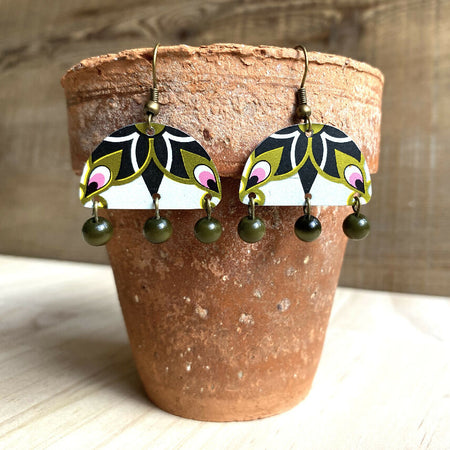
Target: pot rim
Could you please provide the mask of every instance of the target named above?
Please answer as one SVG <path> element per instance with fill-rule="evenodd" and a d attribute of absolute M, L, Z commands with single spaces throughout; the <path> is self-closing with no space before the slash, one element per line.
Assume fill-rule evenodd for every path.
<path fill-rule="evenodd" d="M 298 60 L 303 58 L 302 51 L 291 48 L 263 45 L 254 46 L 250 45 L 230 43 L 215 43 L 196 47 L 184 44 L 168 46 L 159 46 L 158 53 L 160 57 L 168 54 L 185 58 L 194 54 L 206 56 L 212 54 L 234 55 L 242 57 L 251 56 L 261 59 L 272 58 L 282 60 Z M 117 53 L 110 53 L 91 57 L 84 59 L 70 68 L 61 79 L 61 83 L 65 89 L 69 88 L 71 78 L 81 71 L 98 69 L 118 60 L 146 60 L 151 64 L 153 53 L 153 47 L 123 50 Z M 380 70 L 367 63 L 343 56 L 332 54 L 312 51 L 308 51 L 308 63 L 321 65 L 325 64 L 338 66 L 347 69 L 351 69 L 369 74 L 377 78 L 384 84 L 384 76 Z"/>

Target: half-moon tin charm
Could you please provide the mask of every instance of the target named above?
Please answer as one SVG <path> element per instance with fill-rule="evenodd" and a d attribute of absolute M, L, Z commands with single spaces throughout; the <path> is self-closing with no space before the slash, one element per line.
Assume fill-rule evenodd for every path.
<path fill-rule="evenodd" d="M 305 195 L 310 194 L 312 205 L 353 205 L 355 195 L 360 198 L 361 204 L 367 203 L 371 196 L 371 183 L 369 170 L 362 153 L 354 141 L 342 131 L 330 125 L 318 124 L 311 124 L 312 132 L 307 132 L 307 124 L 300 124 L 284 128 L 272 134 L 258 145 L 247 161 L 242 175 L 239 195 L 242 203 L 249 204 L 249 194 L 253 194 L 257 204 L 261 206 L 301 206 L 305 204 Z"/>
<path fill-rule="evenodd" d="M 212 208 L 221 201 L 221 185 L 217 169 L 205 149 L 191 136 L 176 128 L 156 123 L 151 123 L 152 135 L 148 134 L 149 123 L 136 123 L 117 130 L 103 140 L 90 156 L 84 167 L 80 182 L 80 200 L 85 207 L 92 207 L 94 198 L 101 207 L 111 209 L 154 209 L 153 195 L 158 194 L 160 198 L 160 209 L 203 209 L 205 198 L 209 194 Z"/>

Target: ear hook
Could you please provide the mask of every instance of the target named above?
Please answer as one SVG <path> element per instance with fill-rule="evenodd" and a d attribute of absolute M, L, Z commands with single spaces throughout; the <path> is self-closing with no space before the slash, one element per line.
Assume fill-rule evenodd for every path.
<path fill-rule="evenodd" d="M 304 62 L 305 68 L 304 66 L 304 71 L 301 83 L 300 88 L 303 88 L 306 80 L 306 75 L 307 77 L 309 63 L 308 59 L 307 52 L 306 48 L 302 45 L 297 45 L 295 48 L 295 50 L 301 49 L 303 51 L 304 57 Z"/>
<path fill-rule="evenodd" d="M 311 113 L 311 109 L 307 103 L 306 89 L 304 86 L 306 78 L 308 71 L 309 63 L 306 49 L 303 45 L 299 45 L 295 47 L 296 50 L 301 49 L 304 55 L 304 71 L 300 87 L 297 92 L 298 105 L 296 109 L 296 112 L 299 118 L 304 120 L 307 125 L 306 133 L 311 133 L 312 127 L 310 117 Z"/>
<path fill-rule="evenodd" d="M 157 43 L 154 48 L 153 55 L 153 63 L 152 67 L 153 79 L 153 89 L 157 89 L 157 82 L 156 69 L 157 53 L 160 43 Z"/>
<path fill-rule="evenodd" d="M 154 47 L 153 54 L 152 72 L 153 76 L 153 85 L 151 89 L 151 99 L 145 104 L 144 109 L 145 112 L 148 116 L 148 123 L 147 134 L 152 135 L 154 134 L 154 129 L 151 124 L 154 117 L 158 114 L 160 109 L 159 98 L 159 92 L 157 82 L 156 70 L 157 52 L 160 45 L 158 42 Z"/>

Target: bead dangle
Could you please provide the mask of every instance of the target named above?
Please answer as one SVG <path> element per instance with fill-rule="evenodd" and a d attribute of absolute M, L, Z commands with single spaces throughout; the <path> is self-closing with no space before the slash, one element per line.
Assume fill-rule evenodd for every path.
<path fill-rule="evenodd" d="M 304 216 L 303 214 L 296 222 L 294 228 L 295 235 L 301 240 L 307 242 L 312 242 L 320 236 L 322 230 L 321 225 L 319 219 L 311 214 L 311 210 L 310 197 L 306 195 L 305 200 L 305 204 L 303 207 Z"/>
<path fill-rule="evenodd" d="M 155 211 L 155 216 L 148 219 L 145 224 L 143 229 L 143 233 L 145 237 L 148 241 L 152 243 L 157 244 L 165 242 L 172 236 L 173 230 L 170 220 L 160 216 L 160 212 L 159 203 L 161 196 L 157 193 L 153 195 L 153 199 Z"/>
<path fill-rule="evenodd" d="M 263 237 L 265 235 L 266 229 L 264 221 L 260 218 L 256 216 L 255 212 L 256 200 L 255 202 L 256 195 L 251 194 L 247 197 L 249 198 L 248 211 L 248 216 L 243 217 L 240 221 L 238 227 L 238 234 L 242 240 L 248 243 L 254 243 L 260 241 Z"/>
<path fill-rule="evenodd" d="M 93 199 L 93 216 L 87 220 L 84 224 L 82 228 L 82 234 L 85 241 L 89 244 L 95 246 L 101 246 L 106 244 L 111 238 L 113 234 L 113 228 L 111 222 L 107 219 L 98 215 L 98 206 L 99 202 Z"/>
<path fill-rule="evenodd" d="M 352 206 L 354 213 L 347 216 L 343 223 L 343 230 L 346 236 L 351 239 L 355 240 L 359 240 L 363 239 L 369 235 L 370 231 L 370 224 L 366 216 L 360 213 L 360 209 L 361 205 L 360 201 L 359 196 L 355 196 Z"/>
<path fill-rule="evenodd" d="M 222 234 L 222 227 L 220 221 L 212 217 L 212 212 L 211 197 L 208 193 L 204 199 L 204 208 L 208 216 L 202 218 L 197 221 L 194 228 L 194 232 L 195 236 L 200 242 L 205 243 L 211 243 L 215 242 L 219 239 Z"/>

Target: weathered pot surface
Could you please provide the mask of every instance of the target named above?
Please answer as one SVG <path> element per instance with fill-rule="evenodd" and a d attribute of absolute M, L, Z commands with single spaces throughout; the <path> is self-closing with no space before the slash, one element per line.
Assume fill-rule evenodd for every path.
<path fill-rule="evenodd" d="M 267 234 L 258 244 L 245 244 L 236 233 L 237 223 L 248 210 L 238 200 L 239 177 L 248 156 L 258 143 L 274 131 L 294 123 L 295 96 L 303 71 L 302 54 L 294 49 L 217 44 L 197 48 L 185 46 L 161 47 L 158 54 L 158 71 L 161 107 L 158 122 L 182 129 L 200 141 L 214 161 L 222 177 L 223 200 L 213 212 L 225 229 L 217 243 L 205 245 L 195 239 L 192 228 L 204 211 L 163 211 L 174 226 L 174 236 L 164 244 L 152 245 L 143 238 L 142 228 L 151 211 L 107 210 L 114 227 L 114 237 L 107 246 L 132 349 L 140 376 L 150 399 L 164 410 L 189 418 L 217 421 L 246 420 L 268 416 L 290 409 L 308 394 L 319 361 L 346 244 L 341 225 L 350 208 L 326 207 L 314 209 L 324 229 L 319 240 L 303 244 L 293 233 L 294 222 L 302 213 L 299 207 L 259 207 L 258 214 L 266 221 Z M 143 108 L 150 91 L 152 49 L 139 49 L 85 60 L 70 70 L 62 80 L 67 99 L 73 168 L 79 174 L 88 155 L 106 135 L 125 125 L 143 120 Z M 361 147 L 372 173 L 377 170 L 383 77 L 379 71 L 365 64 L 342 57 L 311 52 L 307 88 L 314 121 L 331 124 L 345 131 Z"/>

